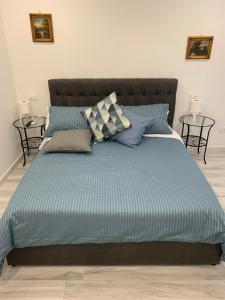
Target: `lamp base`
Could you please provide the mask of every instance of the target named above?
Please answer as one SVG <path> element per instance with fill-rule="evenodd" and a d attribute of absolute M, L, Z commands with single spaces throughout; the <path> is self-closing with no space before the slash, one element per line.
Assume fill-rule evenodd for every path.
<path fill-rule="evenodd" d="M 196 121 L 196 117 L 197 115 L 196 114 L 192 114 L 192 118 L 194 122 Z"/>

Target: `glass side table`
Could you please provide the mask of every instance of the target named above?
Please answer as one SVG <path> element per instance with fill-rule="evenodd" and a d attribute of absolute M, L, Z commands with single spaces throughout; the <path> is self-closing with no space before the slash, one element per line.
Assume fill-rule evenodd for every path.
<path fill-rule="evenodd" d="M 183 140 L 186 146 L 195 147 L 198 149 L 198 154 L 200 150 L 200 147 L 205 147 L 204 154 L 204 161 L 206 165 L 206 154 L 210 132 L 216 121 L 211 118 L 206 116 L 198 115 L 194 119 L 192 115 L 185 115 L 181 117 L 180 116 L 180 121 L 182 124 L 182 130 L 181 137 Z M 190 134 L 190 128 L 193 127 L 199 128 L 199 134 Z M 187 132 L 185 135 L 184 132 L 185 125 L 187 128 Z"/>
<path fill-rule="evenodd" d="M 46 118 L 44 117 L 40 117 L 34 116 L 33 118 L 29 117 L 22 118 L 21 120 L 19 119 L 13 122 L 13 126 L 18 130 L 20 137 L 22 150 L 23 152 L 23 156 L 24 160 L 23 165 L 24 167 L 26 163 L 26 158 L 25 151 L 27 148 L 27 153 L 29 157 L 30 151 L 32 149 L 38 149 L 43 139 L 42 135 L 43 135 L 45 128 L 46 122 Z M 34 136 L 28 137 L 27 130 L 33 129 L 36 128 L 40 128 L 40 136 Z M 31 121 L 35 121 L 32 124 Z"/>

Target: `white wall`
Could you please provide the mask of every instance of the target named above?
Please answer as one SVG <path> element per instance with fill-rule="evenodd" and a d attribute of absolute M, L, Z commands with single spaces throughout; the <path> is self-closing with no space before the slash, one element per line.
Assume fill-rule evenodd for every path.
<path fill-rule="evenodd" d="M 16 96 L 9 59 L 5 37 L 4 35 L 2 22 L 0 13 L 0 83 L 1 81 L 0 90 L 0 147 L 0 179 L 10 166 L 14 162 L 18 156 L 20 151 L 20 147 L 18 144 L 18 140 L 17 133 L 15 128 L 13 128 L 12 124 L 16 117 L 16 113 L 17 109 L 16 104 Z"/>
<path fill-rule="evenodd" d="M 34 104 L 35 112 L 43 114 L 49 101 L 47 82 L 48 78 L 107 77 L 175 77 L 179 79 L 179 87 L 177 96 L 176 125 L 180 115 L 187 111 L 189 94 L 198 94 L 204 102 L 204 113 L 216 119 L 217 124 L 212 133 L 211 146 L 225 146 L 225 133 L 220 133 L 220 128 L 225 125 L 225 16 L 225 0 L 219 0 L 158 0 L 19 0 L 2 0 L 1 4 L 12 66 L 15 82 L 17 97 L 22 98 L 33 93 L 37 96 L 39 101 Z M 29 13 L 39 12 L 52 13 L 55 39 L 55 44 L 36 43 L 32 42 L 29 20 Z M 214 43 L 210 60 L 185 61 L 186 42 L 188 35 L 214 35 Z"/>

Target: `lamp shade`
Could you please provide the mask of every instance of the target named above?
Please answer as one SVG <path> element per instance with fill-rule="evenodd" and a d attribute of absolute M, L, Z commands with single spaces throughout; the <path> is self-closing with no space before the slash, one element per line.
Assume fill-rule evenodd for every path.
<path fill-rule="evenodd" d="M 19 106 L 20 114 L 30 114 L 31 112 L 31 110 L 30 101 L 26 100 L 21 100 L 23 101 L 19 101 Z"/>
<path fill-rule="evenodd" d="M 201 114 L 202 110 L 202 101 L 196 98 L 192 99 L 190 101 L 190 106 L 189 113 L 193 115 Z"/>

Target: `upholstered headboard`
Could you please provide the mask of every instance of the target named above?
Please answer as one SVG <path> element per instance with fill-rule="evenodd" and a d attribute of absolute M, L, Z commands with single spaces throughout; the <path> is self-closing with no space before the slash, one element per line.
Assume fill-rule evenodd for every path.
<path fill-rule="evenodd" d="M 90 106 L 95 104 L 106 96 L 115 91 L 117 95 L 118 103 L 124 105 L 141 105 L 161 103 L 168 103 L 170 112 L 168 118 L 168 122 L 172 127 L 175 108 L 177 84 L 178 83 L 177 79 L 170 79 L 132 78 L 114 78 L 112 79 L 53 79 L 49 80 L 49 88 L 51 105 L 58 106 Z"/>

